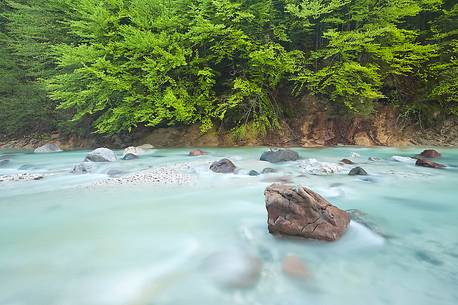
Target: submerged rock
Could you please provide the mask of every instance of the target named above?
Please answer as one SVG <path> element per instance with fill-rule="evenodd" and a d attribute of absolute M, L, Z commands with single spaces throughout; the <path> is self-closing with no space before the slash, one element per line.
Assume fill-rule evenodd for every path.
<path fill-rule="evenodd" d="M 418 166 L 433 168 L 437 168 L 435 169 L 441 168 L 445 168 L 446 166 L 442 164 L 431 161 L 426 159 L 420 158 L 416 161 L 415 165 Z"/>
<path fill-rule="evenodd" d="M 351 165 L 351 164 L 355 164 L 354 162 L 349 159 L 343 158 L 345 159 L 340 160 L 340 163 Z"/>
<path fill-rule="evenodd" d="M 248 173 L 249 176 L 258 176 L 261 174 L 255 170 L 250 170 Z"/>
<path fill-rule="evenodd" d="M 295 188 L 291 186 L 280 184 L 272 184 L 265 189 L 265 199 L 268 216 L 268 229 L 271 234 L 277 233 L 314 239 L 330 241 L 334 241 L 340 238 L 346 230 L 350 220 L 348 213 L 334 206 L 318 194 L 305 187 L 299 187 Z"/>
<path fill-rule="evenodd" d="M 311 158 L 306 160 L 299 161 L 299 167 L 305 169 L 306 172 L 313 175 L 327 175 L 339 173 L 342 173 L 346 171 L 345 168 L 337 164 L 328 162 L 320 162 L 315 159 Z"/>
<path fill-rule="evenodd" d="M 369 157 L 368 160 L 371 161 L 380 161 L 383 160 L 377 157 Z"/>
<path fill-rule="evenodd" d="M 351 220 L 352 220 L 362 225 L 373 232 L 381 236 L 386 237 L 384 233 L 380 230 L 376 224 L 368 219 L 368 215 L 360 210 L 356 209 L 351 209 L 346 211 L 349 215 Z"/>
<path fill-rule="evenodd" d="M 288 276 L 293 278 L 297 278 L 306 279 L 309 277 L 309 273 L 300 258 L 296 256 L 289 256 L 285 257 L 282 263 L 282 271 Z"/>
<path fill-rule="evenodd" d="M 128 154 L 124 154 L 121 159 L 124 160 L 131 160 L 138 159 L 139 157 L 138 155 L 131 153 L 126 153 Z"/>
<path fill-rule="evenodd" d="M 61 152 L 62 150 L 57 145 L 52 143 L 48 143 L 35 149 L 34 152 L 35 153 L 44 153 L 57 152 Z"/>
<path fill-rule="evenodd" d="M 0 167 L 7 165 L 9 162 L 10 164 L 10 160 L 8 159 L 2 159 L 4 160 L 0 160 Z"/>
<path fill-rule="evenodd" d="M 207 155 L 208 153 L 208 152 L 198 149 L 196 150 L 194 150 L 190 151 L 188 155 L 191 156 L 196 156 Z"/>
<path fill-rule="evenodd" d="M 225 158 L 218 161 L 213 162 L 210 167 L 210 170 L 217 173 L 233 173 L 237 167 L 228 159 Z"/>
<path fill-rule="evenodd" d="M 262 261 L 257 257 L 239 250 L 229 250 L 222 252 L 213 254 L 208 257 L 205 262 L 205 268 L 213 283 L 214 283 L 225 288 L 248 288 L 254 286 L 258 281 L 260 277 L 262 269 Z"/>
<path fill-rule="evenodd" d="M 262 154 L 260 158 L 261 161 L 265 161 L 273 163 L 275 163 L 287 161 L 295 161 L 299 159 L 299 157 L 298 153 L 292 150 L 285 149 L 281 149 L 279 150 L 275 150 L 267 151 Z"/>
<path fill-rule="evenodd" d="M 437 151 L 433 149 L 427 149 L 420 153 L 421 158 L 422 157 L 429 158 L 434 158 L 441 157 L 441 154 Z"/>
<path fill-rule="evenodd" d="M 360 167 L 356 167 L 351 169 L 348 175 L 352 176 L 357 175 L 368 175 L 366 171 L 362 168 Z"/>
<path fill-rule="evenodd" d="M 71 171 L 71 173 L 76 174 L 85 174 L 89 172 L 88 165 L 85 163 L 81 163 L 76 165 L 75 165 Z"/>
<path fill-rule="evenodd" d="M 100 162 L 112 162 L 117 160 L 115 153 L 111 150 L 107 148 L 98 148 L 87 154 L 85 161 Z"/>
<path fill-rule="evenodd" d="M 261 173 L 263 174 L 274 173 L 276 172 L 276 170 L 272 168 L 264 168 Z"/>
<path fill-rule="evenodd" d="M 114 168 L 115 169 L 109 169 L 107 173 L 108 176 L 113 177 L 118 177 L 123 175 L 126 173 L 123 170 Z"/>

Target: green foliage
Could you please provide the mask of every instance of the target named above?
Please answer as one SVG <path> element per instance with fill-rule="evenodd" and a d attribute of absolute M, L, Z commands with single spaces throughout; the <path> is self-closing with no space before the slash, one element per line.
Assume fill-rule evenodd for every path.
<path fill-rule="evenodd" d="M 434 34 L 433 38 L 438 44 L 440 48 L 439 51 L 440 56 L 439 60 L 433 62 L 430 68 L 431 72 L 429 75 L 432 79 L 433 86 L 431 92 L 431 96 L 437 99 L 454 114 L 458 115 L 458 4 L 453 4 L 450 9 L 444 9 L 441 16 L 435 20 L 434 25 L 432 29 Z"/>
<path fill-rule="evenodd" d="M 427 109 L 422 105 L 437 104 L 457 114 L 458 36 L 457 4 L 452 0 L 172 0 L 8 0 L 0 3 L 0 41 L 2 47 L 0 61 L 0 92 L 1 128 L 15 134 L 28 127 L 20 122 L 42 120 L 40 129 L 62 128 L 71 113 L 73 124 L 90 124 L 93 131 L 108 134 L 133 131 L 139 126 L 200 124 L 202 133 L 219 123 L 233 131 L 238 138 L 266 134 L 268 130 L 279 126 L 280 119 L 292 112 L 278 96 L 310 94 L 355 113 L 367 115 L 373 112 L 377 103 L 388 101 L 406 109 Z"/>

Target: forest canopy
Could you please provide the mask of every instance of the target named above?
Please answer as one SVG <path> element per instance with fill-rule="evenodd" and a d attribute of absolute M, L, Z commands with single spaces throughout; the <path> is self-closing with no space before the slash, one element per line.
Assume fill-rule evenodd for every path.
<path fill-rule="evenodd" d="M 281 118 L 287 114 L 282 96 L 315 95 L 324 101 L 358 115 L 371 115 L 379 103 L 393 104 L 403 111 L 429 115 L 432 109 L 458 116 L 458 4 L 451 0 L 132 0 L 5 0 L 0 5 L 0 129 L 7 135 L 18 135 L 30 131 L 74 130 L 78 126 L 105 134 L 134 131 L 139 126 L 179 125 L 199 123 L 202 132 L 222 123 L 234 130 L 249 124 L 261 133 L 278 125 Z"/>

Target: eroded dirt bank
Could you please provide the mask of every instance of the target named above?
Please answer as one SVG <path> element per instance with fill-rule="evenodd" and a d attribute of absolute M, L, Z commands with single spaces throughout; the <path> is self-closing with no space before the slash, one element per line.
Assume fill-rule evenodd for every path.
<path fill-rule="evenodd" d="M 248 136 L 243 139 L 236 139 L 230 132 L 220 128 L 214 128 L 205 134 L 201 134 L 197 125 L 179 127 L 157 128 L 138 132 L 132 135 L 124 136 L 120 135 L 109 137 L 93 136 L 84 138 L 73 136 L 64 137 L 58 134 L 47 135 L 40 137 L 26 137 L 19 139 L 0 140 L 0 148 L 31 149 L 50 142 L 57 143 L 62 149 L 73 149 L 92 148 L 100 146 L 119 148 L 147 143 L 159 147 L 214 146 L 256 146 L 260 145 L 277 146 L 305 146 L 303 147 L 343 145 L 378 146 L 409 146 L 413 145 L 436 146 L 458 146 L 458 119 L 452 117 L 438 122 L 434 128 L 423 128 L 416 122 L 403 120 L 399 113 L 395 108 L 388 106 L 380 106 L 375 115 L 367 118 L 341 114 L 329 109 L 312 98 L 304 98 L 292 107 L 297 107 L 295 117 L 282 121 L 279 129 L 269 131 L 266 136 Z"/>

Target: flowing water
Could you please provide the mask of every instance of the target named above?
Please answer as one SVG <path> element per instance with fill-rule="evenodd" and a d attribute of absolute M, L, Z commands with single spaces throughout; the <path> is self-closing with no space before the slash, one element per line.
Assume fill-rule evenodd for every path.
<path fill-rule="evenodd" d="M 367 148 L 339 147 L 319 149 L 295 149 L 303 159 L 311 158 L 335 163 L 355 152 L 361 156 L 352 158 L 368 172 L 370 176 L 349 176 L 344 173 L 321 176 L 308 174 L 296 161 L 272 165 L 258 159 L 265 148 L 208 149 L 209 156 L 187 157 L 188 149 L 157 149 L 137 160 L 95 164 L 90 173 L 80 175 L 70 174 L 72 167 L 84 159 L 86 151 L 40 154 L 21 152 L 0 152 L 0 158 L 11 160 L 0 168 L 0 175 L 10 175 L 23 172 L 45 174 L 39 181 L 0 182 L 0 305 L 150 305 L 223 305 L 227 304 L 298 305 L 390 304 L 409 305 L 458 304 L 458 149 L 439 149 L 444 155 L 437 161 L 449 165 L 444 170 L 415 167 L 412 162 L 396 162 L 390 159 L 393 155 L 411 156 L 422 149 Z M 268 233 L 263 191 L 271 183 L 278 180 L 308 186 L 342 209 L 357 210 L 348 230 L 341 240 L 332 243 L 275 237 Z M 127 175 L 143 169 L 169 166 L 187 163 L 185 170 L 192 182 L 185 184 L 96 184 L 115 170 L 118 175 Z M 227 156 L 242 170 L 237 174 L 216 174 L 208 170 L 210 162 Z M 282 270 L 282 263 L 289 256 L 298 257 L 304 266 L 306 277 L 292 278 Z M 252 169 L 260 171 L 266 167 L 276 168 L 277 173 L 255 176 L 245 174 Z M 380 161 L 368 161 L 368 157 L 379 157 Z M 346 173 L 353 166 L 345 165 Z"/>

